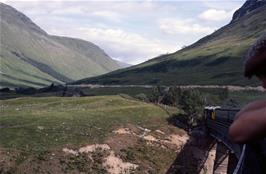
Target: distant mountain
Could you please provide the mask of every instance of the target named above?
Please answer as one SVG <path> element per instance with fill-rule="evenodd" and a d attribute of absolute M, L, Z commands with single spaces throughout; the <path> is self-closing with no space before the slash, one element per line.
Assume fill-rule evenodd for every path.
<path fill-rule="evenodd" d="M 243 6 L 238 10 L 234 13 L 233 17 L 232 22 L 236 21 L 242 17 L 250 13 L 254 10 L 256 10 L 256 9 L 261 7 L 262 6 L 266 5 L 266 1 L 264 0 L 247 0 Z"/>
<path fill-rule="evenodd" d="M 1 68 L 1 76 L 0 87 L 16 87 L 23 86 L 40 87 L 48 85 L 52 83 L 62 83 L 69 82 L 87 77 L 90 77 L 106 73 L 121 68 L 121 67 L 116 61 L 112 59 L 100 48 L 92 43 L 83 40 L 71 38 L 55 36 L 51 36 L 34 23 L 25 15 L 11 7 L 0 2 L 0 8 L 1 16 L 0 20 L 1 24 L 1 41 L 0 46 L 1 50 L 0 54 Z"/>
<path fill-rule="evenodd" d="M 240 9 L 236 11 L 231 22 L 227 25 L 216 31 L 212 34 L 203 38 L 190 46 L 171 54 L 161 56 L 150 60 L 144 63 L 124 69 L 115 71 L 101 76 L 85 79 L 75 82 L 75 84 L 136 84 L 167 85 L 250 85 L 258 85 L 259 83 L 257 79 L 248 80 L 243 77 L 243 67 L 244 57 L 250 47 L 266 30 L 266 0 L 248 0 Z"/>
<path fill-rule="evenodd" d="M 116 62 L 122 67 L 125 68 L 132 66 L 131 64 L 126 63 L 119 61 Z"/>

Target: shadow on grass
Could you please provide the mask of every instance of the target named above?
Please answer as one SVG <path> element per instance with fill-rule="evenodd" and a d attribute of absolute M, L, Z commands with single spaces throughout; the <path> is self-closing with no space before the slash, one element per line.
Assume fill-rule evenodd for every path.
<path fill-rule="evenodd" d="M 195 174 L 199 173 L 203 170 L 203 173 L 207 172 L 205 168 L 204 169 L 204 165 L 208 157 L 209 152 L 215 144 L 214 140 L 210 137 L 206 135 L 205 135 L 203 131 L 199 129 L 195 129 L 191 131 L 189 140 L 187 142 L 182 148 L 180 152 L 177 153 L 177 157 L 176 158 L 167 171 L 166 174 Z M 172 124 L 180 128 L 187 130 L 189 129 L 187 125 L 184 123 L 185 119 L 184 115 L 177 115 L 179 116 L 174 116 L 170 117 L 167 121 L 171 124 Z"/>
<path fill-rule="evenodd" d="M 188 131 L 189 131 L 189 125 L 188 127 L 187 122 L 186 115 L 184 114 L 175 114 L 167 118 L 167 122 L 170 124 L 185 130 Z"/>

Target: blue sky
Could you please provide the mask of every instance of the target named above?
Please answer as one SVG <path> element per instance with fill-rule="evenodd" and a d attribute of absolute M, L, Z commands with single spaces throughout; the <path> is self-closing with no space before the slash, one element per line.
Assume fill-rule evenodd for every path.
<path fill-rule="evenodd" d="M 113 58 L 131 64 L 137 64 L 162 54 L 174 52 L 185 46 L 193 43 L 199 39 L 211 33 L 230 22 L 234 11 L 242 6 L 245 0 L 197 0 L 189 1 L 174 0 L 170 1 L 156 0 L 136 1 L 138 0 L 124 1 L 113 1 L 109 0 L 103 1 L 88 1 L 82 0 L 78 1 L 60 0 L 52 1 L 30 0 L 26 1 L 22 0 L 18 1 L 0 0 L 1 1 L 14 7 L 28 16 L 38 25 L 50 34 L 79 38 L 92 42 L 104 49 L 107 54 Z"/>

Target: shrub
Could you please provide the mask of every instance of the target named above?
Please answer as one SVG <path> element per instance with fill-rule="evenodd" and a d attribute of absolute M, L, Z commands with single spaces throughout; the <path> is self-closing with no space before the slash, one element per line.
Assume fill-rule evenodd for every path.
<path fill-rule="evenodd" d="M 203 97 L 199 90 L 191 89 L 186 89 L 182 91 L 180 99 L 179 104 L 186 113 L 187 115 L 187 121 L 189 125 L 193 125 L 197 123 L 197 120 L 201 119 L 203 114 L 203 112 L 204 102 Z"/>
<path fill-rule="evenodd" d="M 1 90 L 0 88 L 0 92 L 10 92 L 10 89 L 8 88 L 2 88 Z"/>
<path fill-rule="evenodd" d="M 219 99 L 222 101 L 224 101 L 229 98 L 229 89 L 227 88 L 223 88 L 225 89 L 222 89 L 219 95 Z"/>
<path fill-rule="evenodd" d="M 157 86 L 152 89 L 152 93 L 150 99 L 151 102 L 157 103 L 161 103 L 163 99 L 164 95 L 164 88 L 159 86 Z"/>
<path fill-rule="evenodd" d="M 26 88 L 18 87 L 20 88 L 15 88 L 16 93 L 19 94 L 29 95 L 34 94 L 37 92 L 37 89 L 32 87 Z"/>
<path fill-rule="evenodd" d="M 141 94 L 137 94 L 135 97 L 136 99 L 147 102 L 149 101 L 148 97 L 143 93 L 139 93 Z"/>
<path fill-rule="evenodd" d="M 166 105 L 177 106 L 179 102 L 181 94 L 181 88 L 177 87 L 170 87 L 167 92 L 164 96 L 162 102 L 162 103 Z"/>

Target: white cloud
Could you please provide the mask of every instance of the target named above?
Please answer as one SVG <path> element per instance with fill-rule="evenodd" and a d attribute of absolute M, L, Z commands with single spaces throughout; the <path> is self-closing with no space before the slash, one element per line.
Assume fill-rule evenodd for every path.
<path fill-rule="evenodd" d="M 229 11 L 221 10 L 213 9 L 209 9 L 205 11 L 200 14 L 199 17 L 201 19 L 209 21 L 222 21 L 227 20 L 231 18 L 235 10 L 236 9 Z"/>
<path fill-rule="evenodd" d="M 159 26 L 162 31 L 168 34 L 204 34 L 208 34 L 212 33 L 215 29 L 210 27 L 204 26 L 201 25 L 193 22 L 193 20 L 185 20 L 167 19 L 161 19 L 159 22 Z"/>
<path fill-rule="evenodd" d="M 82 28 L 78 29 L 85 34 L 87 39 L 99 44 L 109 52 L 114 57 L 119 59 L 126 60 L 133 64 L 139 63 L 159 55 L 174 51 L 178 48 L 175 48 L 171 45 L 160 41 L 156 39 L 146 38 L 145 37 L 135 33 L 129 32 L 124 31 L 120 29 L 113 29 L 91 28 Z"/>
<path fill-rule="evenodd" d="M 96 16 L 104 18 L 112 21 L 119 22 L 121 21 L 122 16 L 119 14 L 115 12 L 104 10 L 102 11 L 96 11 L 91 13 L 92 16 Z"/>
<path fill-rule="evenodd" d="M 233 9 L 237 9 L 241 7 L 244 3 L 247 0 L 199 0 L 197 1 L 201 1 L 204 5 L 205 6 L 210 9 L 216 9 L 229 11 Z"/>
<path fill-rule="evenodd" d="M 178 48 L 170 44 L 163 42 L 158 39 L 150 38 L 146 38 L 139 34 L 125 31 L 120 29 L 102 28 L 89 27 L 87 28 L 77 28 L 69 29 L 72 34 L 72 36 L 82 38 L 90 41 L 98 45 L 102 48 L 112 57 L 126 62 L 132 64 L 137 64 L 161 54 L 163 54 L 176 51 Z M 65 34 L 60 31 L 54 30 L 54 34 L 61 35 Z"/>
<path fill-rule="evenodd" d="M 67 7 L 62 9 L 58 8 L 52 11 L 51 14 L 54 15 L 82 15 L 86 14 L 80 6 L 75 6 L 77 7 L 73 6 L 75 7 Z"/>

